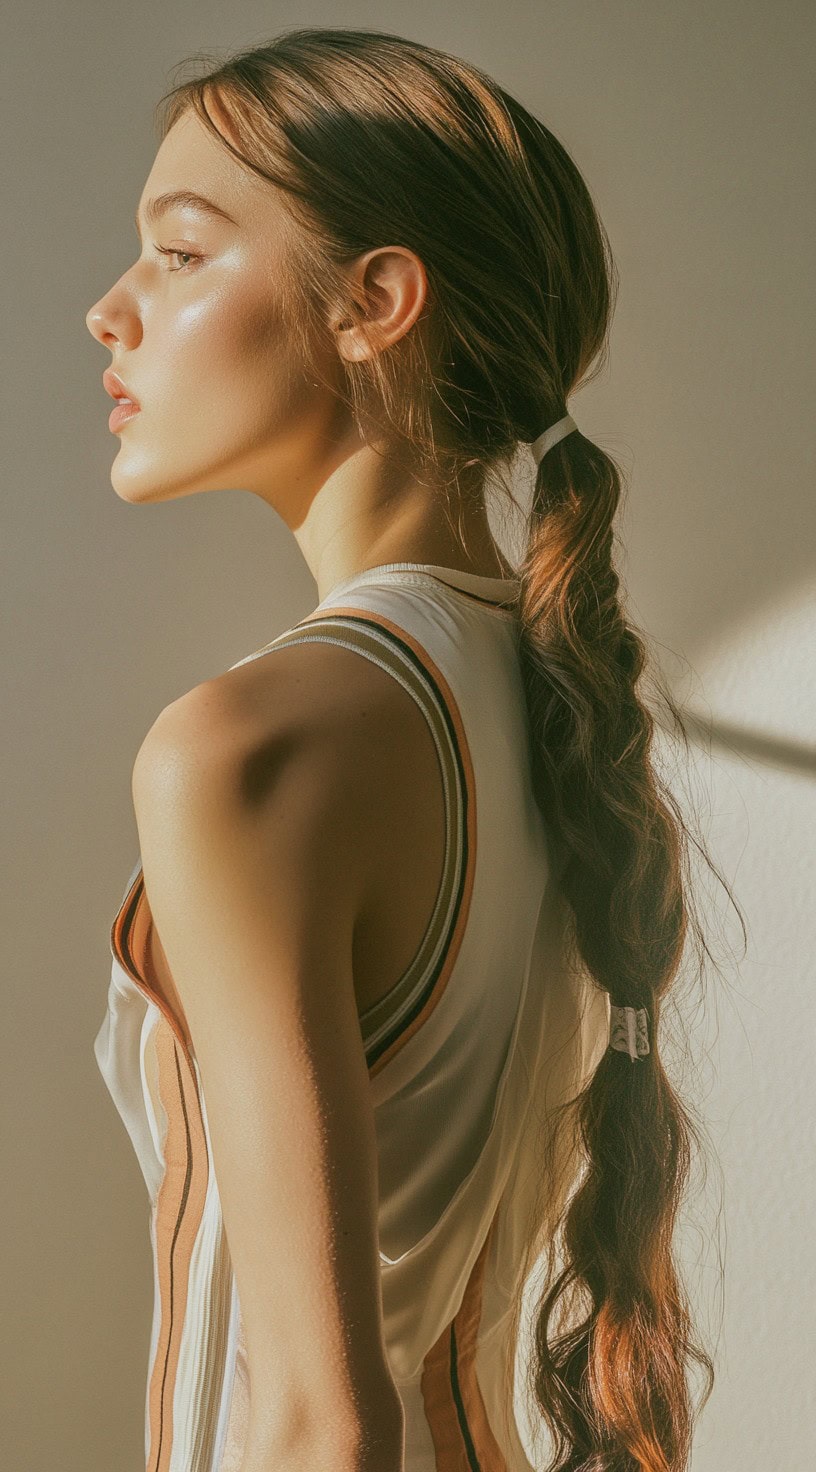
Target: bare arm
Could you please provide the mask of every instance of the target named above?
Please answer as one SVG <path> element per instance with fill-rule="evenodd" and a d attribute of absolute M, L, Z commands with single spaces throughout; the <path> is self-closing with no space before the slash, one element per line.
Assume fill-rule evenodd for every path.
<path fill-rule="evenodd" d="M 310 1466 L 313 1472 L 400 1472 L 403 1412 L 387 1363 L 382 1326 L 377 1229 L 377 1161 L 368 1074 L 357 1017 L 350 955 L 361 876 L 354 848 L 359 834 L 358 777 L 351 766 L 360 755 L 337 733 L 287 707 L 257 745 L 210 682 L 167 707 L 147 734 L 133 770 L 133 794 L 148 901 L 187 1019 L 201 1074 L 225 1228 L 244 1317 L 250 1377 L 250 1421 L 245 1472 Z"/>

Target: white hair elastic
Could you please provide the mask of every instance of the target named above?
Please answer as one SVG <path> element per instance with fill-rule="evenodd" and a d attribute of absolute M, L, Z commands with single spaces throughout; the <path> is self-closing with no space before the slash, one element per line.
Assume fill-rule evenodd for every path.
<path fill-rule="evenodd" d="M 577 424 L 571 416 L 568 414 L 545 431 L 531 443 L 530 448 L 537 465 L 547 452 L 551 448 L 569 433 L 578 429 Z"/>
<path fill-rule="evenodd" d="M 650 1052 L 647 1025 L 647 1008 L 619 1007 L 611 1004 L 609 1047 L 628 1052 L 633 1061 Z"/>

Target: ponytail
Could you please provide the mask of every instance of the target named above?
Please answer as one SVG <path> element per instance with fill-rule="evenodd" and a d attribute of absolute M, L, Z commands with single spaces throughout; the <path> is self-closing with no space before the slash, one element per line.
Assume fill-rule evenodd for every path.
<path fill-rule="evenodd" d="M 687 1466 L 693 1422 L 686 1372 L 691 1361 L 704 1365 L 709 1398 L 714 1365 L 693 1340 L 691 1320 L 672 1250 L 672 1233 L 689 1172 L 694 1126 L 663 1068 L 659 1043 L 661 1004 L 679 968 L 689 923 L 682 884 L 684 823 L 673 797 L 662 787 L 649 758 L 655 723 L 637 691 L 645 660 L 644 644 L 622 612 L 613 560 L 613 522 L 620 498 L 620 475 L 610 456 L 578 432 L 551 450 L 538 466 L 520 594 L 521 660 L 532 733 L 535 792 L 560 854 L 561 886 L 572 913 L 574 954 L 594 984 L 608 993 L 613 1009 L 635 1009 L 635 1057 L 615 1029 L 622 1017 L 613 1010 L 611 1042 L 577 1104 L 577 1126 L 586 1164 L 584 1177 L 564 1215 L 561 1272 L 550 1275 L 535 1317 L 531 1382 L 536 1401 L 556 1443 L 552 1472 L 674 1472 Z M 572 1307 L 574 1319 L 562 1333 L 551 1334 L 550 1325 L 558 1307 Z M 682 726 L 681 715 L 664 689 L 667 704 Z"/>

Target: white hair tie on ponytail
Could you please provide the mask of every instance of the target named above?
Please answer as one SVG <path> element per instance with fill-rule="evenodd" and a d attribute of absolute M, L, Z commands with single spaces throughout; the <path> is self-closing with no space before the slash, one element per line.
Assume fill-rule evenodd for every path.
<path fill-rule="evenodd" d="M 537 465 L 547 452 L 551 448 L 569 433 L 578 429 L 577 424 L 571 416 L 568 414 L 545 431 L 531 443 L 530 448 Z"/>
<path fill-rule="evenodd" d="M 648 1037 L 648 1014 L 646 1008 L 636 1009 L 630 1006 L 620 1007 L 611 1003 L 609 1048 L 627 1052 L 634 1062 L 650 1052 Z"/>

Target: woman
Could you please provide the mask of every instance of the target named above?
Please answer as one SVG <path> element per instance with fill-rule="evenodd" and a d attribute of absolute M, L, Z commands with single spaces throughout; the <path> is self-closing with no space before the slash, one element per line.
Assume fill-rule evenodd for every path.
<path fill-rule="evenodd" d="M 622 612 L 611 552 L 621 481 L 613 459 L 581 433 L 565 406 L 608 342 L 615 274 L 605 234 L 579 170 L 551 132 L 475 66 L 384 32 L 298 28 L 172 89 L 137 218 L 142 254 L 88 314 L 88 328 L 113 354 L 105 386 L 123 402 L 110 425 L 122 438 L 111 476 L 119 496 L 139 504 L 233 485 L 252 490 L 284 518 L 317 582 L 319 605 L 305 620 L 161 711 L 139 750 L 132 779 L 141 853 L 113 925 L 110 1006 L 94 1047 L 137 1151 L 150 1195 L 156 1292 L 146 1402 L 146 1466 L 226 1472 L 324 1468 L 370 1472 L 530 1468 L 512 1403 L 523 1286 L 538 1256 L 548 1259 L 535 1307 L 528 1387 L 555 1441 L 553 1468 L 685 1469 L 691 1441 L 690 1361 L 713 1367 L 695 1340 L 670 1241 L 689 1166 L 693 1124 L 662 1068 L 657 1034 L 662 1000 L 677 972 L 691 916 L 681 872 L 686 828 L 649 759 L 654 720 L 636 693 L 646 648 Z M 489 476 L 516 506 L 507 470 L 520 442 L 532 445 L 536 478 L 519 567 L 508 562 L 491 535 L 484 495 Z"/>

